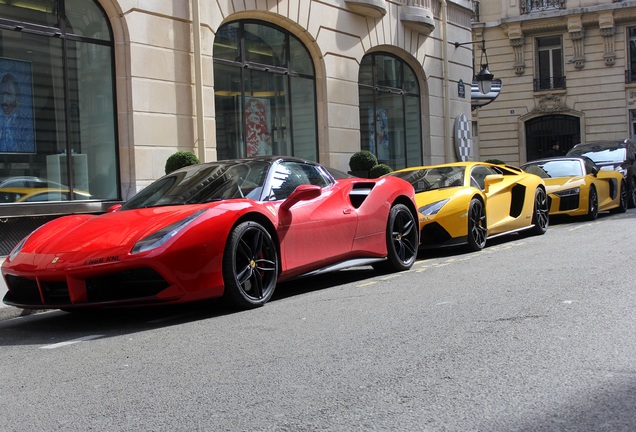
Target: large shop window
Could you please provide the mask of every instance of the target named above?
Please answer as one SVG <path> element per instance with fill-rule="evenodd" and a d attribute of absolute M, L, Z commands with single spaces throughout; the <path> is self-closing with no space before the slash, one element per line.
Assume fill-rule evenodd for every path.
<path fill-rule="evenodd" d="M 217 159 L 226 159 L 264 155 L 288 155 L 318 161 L 316 110 L 315 75 L 312 60 L 307 50 L 297 38 L 280 28 L 266 23 L 250 21 L 228 23 L 219 29 L 214 42 L 214 66 L 215 100 L 217 119 Z"/>
<path fill-rule="evenodd" d="M 16 203 L 39 202 L 84 202 L 119 199 L 113 72 L 113 47 L 111 34 L 106 17 L 100 7 L 92 0 L 30 0 L 17 2 L 0 1 L 0 204 L 5 206 L 4 214 L 8 215 Z"/>
<path fill-rule="evenodd" d="M 387 164 L 394 169 L 398 169 L 422 164 L 422 147 L 419 85 L 414 71 L 402 60 L 389 54 L 372 53 L 363 58 L 360 69 L 359 83 L 361 148 L 373 152 L 381 163 Z"/>

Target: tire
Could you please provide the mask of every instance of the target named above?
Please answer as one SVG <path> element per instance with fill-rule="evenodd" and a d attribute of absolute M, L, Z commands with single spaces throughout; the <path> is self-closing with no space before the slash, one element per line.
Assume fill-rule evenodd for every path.
<path fill-rule="evenodd" d="M 224 253 L 222 270 L 225 287 L 224 298 L 230 304 L 242 309 L 250 309 L 264 305 L 272 296 L 276 286 L 278 271 L 278 255 L 276 246 L 272 238 L 266 229 L 259 223 L 252 221 L 242 223 L 235 227 L 228 238 Z"/>
<path fill-rule="evenodd" d="M 379 271 L 402 271 L 410 269 L 416 260 L 419 246 L 419 226 L 417 220 L 408 207 L 402 204 L 396 204 L 391 208 L 388 219 L 386 232 L 387 252 L 387 260 L 374 265 L 374 268 Z"/>
<path fill-rule="evenodd" d="M 627 211 L 629 198 L 628 197 L 629 192 L 626 185 L 625 181 L 620 182 L 619 199 L 619 206 L 611 210 L 611 213 L 623 213 Z"/>
<path fill-rule="evenodd" d="M 598 197 L 597 192 L 594 186 L 590 187 L 588 202 L 588 213 L 586 219 L 590 221 L 596 220 L 598 216 Z"/>
<path fill-rule="evenodd" d="M 628 184 L 627 191 L 627 208 L 635 208 L 636 206 L 636 177 L 630 177 Z"/>
<path fill-rule="evenodd" d="M 549 226 L 549 206 L 546 192 L 542 187 L 538 187 L 535 192 L 534 208 L 532 220 L 533 228 L 529 231 L 534 235 L 541 235 L 545 233 Z"/>
<path fill-rule="evenodd" d="M 467 241 L 468 249 L 472 251 L 481 251 L 485 246 L 487 238 L 487 232 L 486 215 L 484 205 L 479 199 L 473 198 L 469 204 L 468 213 L 468 230 Z"/>

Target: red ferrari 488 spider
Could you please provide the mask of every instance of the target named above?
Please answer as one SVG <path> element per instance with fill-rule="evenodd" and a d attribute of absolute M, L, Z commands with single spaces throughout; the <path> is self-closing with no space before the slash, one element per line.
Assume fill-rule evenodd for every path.
<path fill-rule="evenodd" d="M 215 162 L 186 167 L 160 178 L 121 206 L 116 205 L 103 215 L 74 215 L 62 217 L 43 225 L 20 242 L 5 260 L 1 270 L 8 288 L 4 303 L 23 308 L 58 308 L 68 310 L 96 307 L 111 307 L 177 303 L 220 297 L 241 308 L 261 306 L 270 299 L 278 281 L 354 265 L 372 264 L 376 269 L 395 271 L 410 269 L 416 259 L 419 237 L 413 186 L 393 176 L 374 179 L 353 178 L 315 163 L 293 158 L 269 157 Z"/>

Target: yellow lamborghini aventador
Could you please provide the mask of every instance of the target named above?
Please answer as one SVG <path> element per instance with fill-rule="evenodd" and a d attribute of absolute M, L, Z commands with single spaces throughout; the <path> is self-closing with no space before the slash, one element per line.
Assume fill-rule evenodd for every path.
<path fill-rule="evenodd" d="M 548 228 L 549 222 L 547 196 L 543 180 L 537 176 L 525 172 L 515 167 L 478 162 L 460 162 L 440 165 L 408 168 L 390 173 L 408 181 L 414 186 L 417 204 L 420 212 L 421 248 L 425 248 L 466 244 L 470 250 L 481 250 L 485 245 L 488 238 L 519 231 L 528 230 L 534 234 L 544 234 Z"/>
<path fill-rule="evenodd" d="M 585 216 L 589 221 L 597 218 L 599 211 L 625 212 L 627 208 L 628 192 L 623 175 L 619 171 L 601 170 L 591 159 L 584 157 L 567 156 L 541 159 L 529 162 L 521 166 L 525 171 L 535 174 L 544 179 L 550 203 L 549 215 Z"/>

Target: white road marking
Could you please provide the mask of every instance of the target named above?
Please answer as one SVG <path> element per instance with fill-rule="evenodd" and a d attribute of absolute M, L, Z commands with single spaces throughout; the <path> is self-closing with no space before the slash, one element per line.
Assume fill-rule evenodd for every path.
<path fill-rule="evenodd" d="M 90 336 L 86 336 L 79 338 L 63 342 L 47 345 L 40 347 L 42 349 L 53 349 L 62 347 L 82 342 L 99 338 L 106 336 L 104 335 L 88 335 Z"/>

